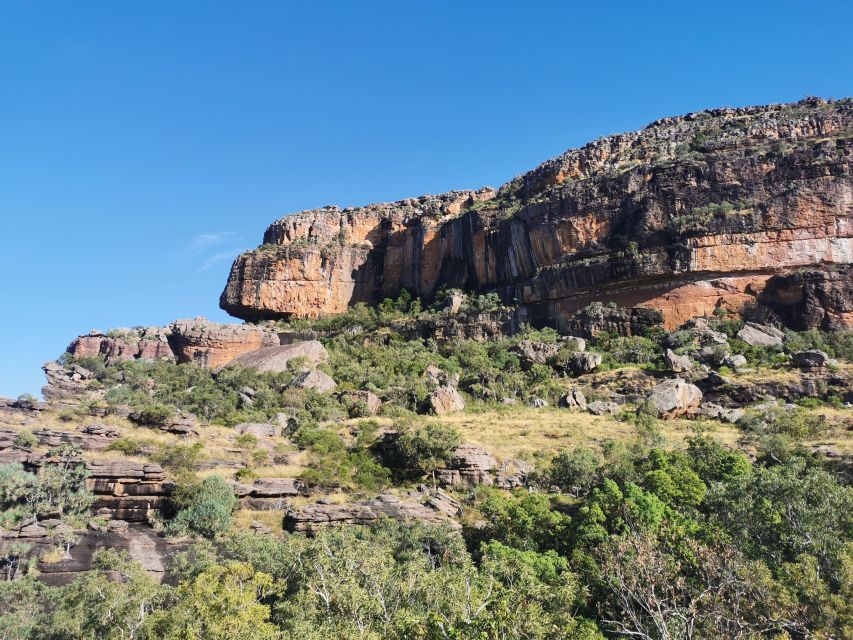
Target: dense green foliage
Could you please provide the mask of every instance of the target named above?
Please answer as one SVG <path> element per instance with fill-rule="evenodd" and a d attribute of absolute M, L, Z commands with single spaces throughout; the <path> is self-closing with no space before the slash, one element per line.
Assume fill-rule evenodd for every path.
<path fill-rule="evenodd" d="M 172 560 L 165 584 L 157 584 L 137 565 L 115 552 L 100 552 L 93 570 L 67 587 L 53 588 L 39 584 L 34 567 L 15 567 L 16 581 L 0 584 L 0 639 L 197 639 L 586 640 L 625 637 L 665 640 L 733 638 L 853 638 L 853 493 L 848 478 L 802 444 L 825 432 L 825 422 L 803 408 L 771 404 L 750 410 L 737 424 L 742 444 L 757 455 L 751 457 L 722 445 L 709 435 L 693 435 L 680 445 L 665 441 L 654 412 L 634 406 L 622 416 L 635 438 L 541 454 L 529 489 L 508 491 L 487 487 L 452 492 L 462 505 L 461 531 L 410 523 L 324 529 L 313 537 L 237 533 L 233 490 L 221 477 L 198 478 L 206 453 L 201 443 L 160 447 L 120 438 L 109 447 L 132 456 L 144 452 L 167 469 L 179 485 L 162 523 L 166 534 L 191 536 L 194 544 Z M 462 439 L 456 428 L 413 420 L 431 390 L 426 371 L 431 364 L 453 377 L 475 410 L 508 398 L 525 403 L 540 397 L 554 403 L 565 385 L 569 345 L 544 363 L 523 361 L 519 342 L 557 343 L 556 331 L 528 329 L 513 337 L 490 341 L 405 339 L 393 327 L 444 313 L 405 295 L 370 308 L 362 305 L 334 318 L 293 322 L 290 328 L 320 329 L 331 360 L 323 366 L 343 391 L 367 389 L 379 394 L 398 434 L 389 455 L 377 421 L 327 425 L 364 412 L 344 398 L 291 387 L 300 363 L 276 375 L 229 367 L 215 374 L 188 364 L 86 361 L 112 405 L 131 405 L 137 423 L 158 427 L 179 409 L 219 424 L 267 420 L 280 411 L 289 415 L 287 451 L 300 450 L 304 482 L 323 489 L 364 494 L 397 482 L 408 488 L 447 461 Z M 85 472 L 73 449 L 52 452 L 57 462 L 32 475 L 18 465 L 0 465 L 0 524 L 8 526 L 40 514 L 76 515 L 85 512 L 91 498 L 84 488 Z M 782 349 L 751 347 L 733 337 L 743 324 L 722 314 L 710 324 L 731 338 L 713 357 L 742 353 L 751 367 L 787 369 L 791 352 L 817 347 L 844 361 L 852 358 L 851 333 L 790 333 Z M 686 332 L 641 336 L 599 335 L 590 347 L 603 355 L 603 367 L 660 368 L 666 346 L 688 354 L 698 349 Z M 251 480 L 258 466 L 278 451 L 260 446 L 256 436 L 240 435 L 232 441 L 244 464 L 237 479 Z M 466 302 L 462 314 L 500 313 L 499 299 L 485 295 Z M 8 548 L 2 560 L 10 567 L 23 552 Z M 239 392 L 248 385 L 255 392 L 249 404 Z M 34 446 L 25 434 L 20 445 Z"/>
<path fill-rule="evenodd" d="M 137 566 L 111 551 L 100 554 L 95 569 L 66 588 L 45 588 L 30 576 L 0 586 L 0 618 L 6 638 L 237 638 L 426 638 L 586 639 L 626 636 L 669 638 L 850 637 L 853 625 L 853 490 L 807 457 L 756 463 L 705 435 L 690 437 L 684 449 L 658 448 L 639 440 L 605 447 L 600 454 L 582 449 L 560 453 L 542 470 L 548 479 L 571 487 L 577 498 L 525 491 L 509 492 L 481 487 L 469 501 L 462 535 L 440 527 L 384 522 L 371 528 L 328 529 L 311 539 L 298 534 L 280 538 L 228 532 L 231 495 L 222 481 L 213 477 L 182 491 L 175 523 L 218 541 L 215 546 L 202 541 L 172 560 L 170 586 L 156 584 Z M 123 579 L 104 580 L 107 571 Z"/>

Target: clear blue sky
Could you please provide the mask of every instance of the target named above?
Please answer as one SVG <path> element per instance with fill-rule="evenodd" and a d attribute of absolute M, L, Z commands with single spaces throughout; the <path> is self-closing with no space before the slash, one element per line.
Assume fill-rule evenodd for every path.
<path fill-rule="evenodd" d="M 2 269 L 0 284 L 0 396 L 38 391 L 42 384 L 41 363 L 59 355 L 72 337 L 89 329 L 162 323 L 199 314 L 226 321 L 217 301 L 233 256 L 259 243 L 267 223 L 286 213 L 327 204 L 352 205 L 489 184 L 495 186 L 551 156 L 605 134 L 638 128 L 657 118 L 714 106 L 793 101 L 806 95 L 853 96 L 853 2 L 523 2 L 407 1 L 382 2 L 186 1 L 114 2 L 5 0 L 0 6 L 0 205 Z"/>

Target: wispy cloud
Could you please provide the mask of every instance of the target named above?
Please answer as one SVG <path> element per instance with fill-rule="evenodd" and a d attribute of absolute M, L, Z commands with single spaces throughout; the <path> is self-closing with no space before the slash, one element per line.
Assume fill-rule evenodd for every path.
<path fill-rule="evenodd" d="M 201 273 L 209 269 L 219 263 L 226 260 L 232 260 L 240 253 L 240 249 L 233 249 L 233 250 L 218 252 L 207 257 L 205 259 L 200 266 L 196 269 L 196 273 Z"/>
<path fill-rule="evenodd" d="M 187 249 L 188 256 L 196 257 L 215 247 L 227 242 L 233 242 L 236 238 L 236 233 L 232 231 L 216 231 L 218 232 L 201 233 L 192 238 Z"/>

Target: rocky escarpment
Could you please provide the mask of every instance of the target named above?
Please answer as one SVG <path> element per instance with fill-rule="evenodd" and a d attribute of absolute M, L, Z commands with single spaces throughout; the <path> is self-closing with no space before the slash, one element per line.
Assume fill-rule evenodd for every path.
<path fill-rule="evenodd" d="M 373 303 L 405 289 L 429 299 L 442 285 L 499 294 L 505 303 L 518 303 L 533 322 L 563 328 L 571 314 L 595 301 L 661 309 L 668 328 L 721 307 L 733 312 L 763 302 L 762 291 L 787 291 L 791 284 L 772 279 L 802 269 L 812 273 L 803 277 L 803 297 L 770 295 L 773 310 L 800 326 L 851 326 L 850 265 L 853 260 L 853 182 L 850 172 L 853 149 L 853 102 L 810 99 L 795 104 L 705 111 L 657 121 L 640 131 L 607 137 L 553 159 L 498 189 L 454 192 L 356 208 L 327 207 L 281 218 L 266 230 L 263 246 L 237 257 L 220 301 L 221 308 L 243 319 L 310 317 L 339 313 L 355 302 Z M 842 283 L 827 297 L 815 283 L 828 279 Z"/>
<path fill-rule="evenodd" d="M 107 333 L 95 330 L 86 335 L 75 338 L 66 351 L 77 358 L 99 357 L 104 359 L 106 364 L 130 360 L 166 360 L 174 362 L 189 362 L 209 368 L 217 368 L 225 365 L 242 355 L 263 348 L 279 346 L 281 342 L 277 333 L 271 329 L 254 325 L 213 323 L 202 317 L 178 320 L 165 327 L 145 327 L 113 330 Z M 54 386 L 60 394 L 63 388 L 68 388 L 73 395 L 83 378 L 64 380 L 54 365 L 53 372 L 57 374 Z M 49 378 L 52 372 L 46 370 Z"/>

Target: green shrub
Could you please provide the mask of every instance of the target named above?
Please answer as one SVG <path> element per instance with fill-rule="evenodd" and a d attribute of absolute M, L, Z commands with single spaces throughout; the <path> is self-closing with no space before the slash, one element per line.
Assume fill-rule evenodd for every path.
<path fill-rule="evenodd" d="M 585 494 L 595 485 L 599 478 L 599 469 L 603 461 L 601 454 L 591 448 L 579 446 L 569 451 L 561 452 L 553 458 L 547 473 L 547 478 L 550 484 L 557 486 L 564 491 L 571 493 L 576 496 Z"/>
<path fill-rule="evenodd" d="M 412 428 L 405 429 L 396 442 L 396 447 L 399 465 L 402 470 L 411 471 L 422 474 L 431 472 L 449 460 L 453 452 L 461 443 L 461 435 L 455 427 L 434 423 L 430 423 Z"/>
<path fill-rule="evenodd" d="M 133 438 L 127 437 L 122 437 L 115 440 L 108 445 L 105 450 L 110 451 L 117 451 L 129 456 L 138 455 L 144 452 L 146 448 L 141 442 Z"/>
<path fill-rule="evenodd" d="M 198 470 L 200 463 L 205 459 L 204 446 L 201 442 L 197 442 L 190 445 L 163 445 L 153 458 L 165 468 L 177 474 L 191 474 Z"/>
<path fill-rule="evenodd" d="M 17 434 L 13 440 L 13 444 L 17 447 L 27 449 L 31 449 L 38 446 L 39 442 L 37 437 L 31 432 L 22 431 Z"/>
<path fill-rule="evenodd" d="M 211 476 L 199 482 L 194 482 L 179 486 L 173 498 L 177 513 L 167 527 L 168 533 L 180 535 L 190 533 L 209 538 L 213 538 L 227 530 L 238 502 L 233 489 L 225 480 L 218 476 Z"/>
<path fill-rule="evenodd" d="M 174 411 L 170 407 L 160 404 L 150 404 L 139 408 L 130 415 L 131 420 L 141 425 L 158 427 L 164 425 L 168 419 L 174 415 Z"/>

